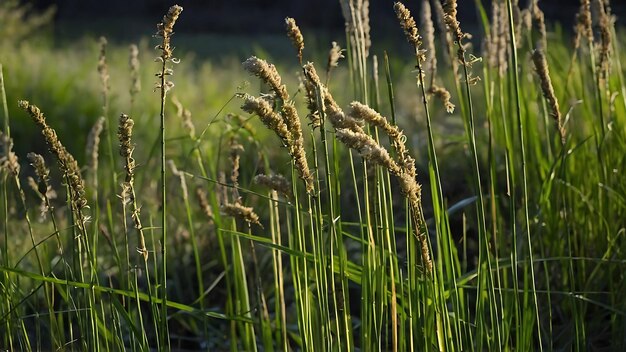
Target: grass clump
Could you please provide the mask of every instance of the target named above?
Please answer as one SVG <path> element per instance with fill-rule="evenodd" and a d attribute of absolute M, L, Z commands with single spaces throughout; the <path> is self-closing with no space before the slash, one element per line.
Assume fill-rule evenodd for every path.
<path fill-rule="evenodd" d="M 621 299 L 626 208 L 625 148 L 626 144 L 626 101 L 617 93 L 626 91 L 621 69 L 620 39 L 608 1 L 582 1 L 571 43 L 553 29 L 536 1 L 521 9 L 517 1 L 493 1 L 489 15 L 478 1 L 485 60 L 475 55 L 478 40 L 461 30 L 456 1 L 423 1 L 419 27 L 407 6 L 398 2 L 392 7 L 411 50 L 411 56 L 382 52 L 381 76 L 369 21 L 369 2 L 340 1 L 346 24 L 346 43 L 332 42 L 319 75 L 304 34 L 292 17 L 285 20 L 287 36 L 295 51 L 292 64 L 251 55 L 238 69 L 222 72 L 225 81 L 250 75 L 259 78 L 260 90 L 243 85 L 225 93 L 217 71 L 178 64 L 176 97 L 172 93 L 174 23 L 185 20 L 180 6 L 172 6 L 157 26 L 157 98 L 140 89 L 150 73 L 140 61 L 147 44 L 120 46 L 99 40 L 100 58 L 85 71 L 70 71 L 75 79 L 92 81 L 80 104 L 68 108 L 61 92 L 47 119 L 38 107 L 23 99 L 18 103 L 41 133 L 41 149 L 24 141 L 26 123 L 8 119 L 18 93 L 34 101 L 44 95 L 9 83 L 19 79 L 18 56 L 1 53 L 11 64 L 11 70 L 0 69 L 3 121 L 0 137 L 0 205 L 2 237 L 0 259 L 0 345 L 12 350 L 81 349 L 88 350 L 368 350 L 623 350 L 626 307 Z M 59 118 L 79 112 L 98 118 L 80 120 L 85 137 L 63 138 Z M 221 89 L 221 106 L 201 96 Z M 47 49 L 41 48 L 24 55 L 33 62 Z M 200 84 L 207 76 L 212 81 L 210 89 Z M 21 159 L 21 149 L 36 148 Z M 45 166 L 51 155 L 58 167 Z M 118 143 L 112 142 L 115 121 Z"/>

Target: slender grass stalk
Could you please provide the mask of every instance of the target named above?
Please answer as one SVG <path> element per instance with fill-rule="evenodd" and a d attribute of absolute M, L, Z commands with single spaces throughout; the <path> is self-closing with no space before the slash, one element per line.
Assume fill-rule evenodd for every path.
<path fill-rule="evenodd" d="M 10 263 L 9 250 L 9 238 L 8 189 L 8 174 L 4 174 L 2 177 L 2 183 L 3 217 L 4 223 L 3 227 L 4 237 L 3 262 L 6 267 L 9 267 Z M 4 131 L 10 138 L 10 126 L 9 117 L 4 80 L 3 68 L 0 62 L 0 99 L 2 99 L 3 109 L 3 127 Z M 13 328 L 11 324 L 11 319 L 6 319 L 6 330 L 7 332 L 4 337 L 4 344 L 12 349 L 14 348 L 13 341 Z M 10 275 L 6 273 L 3 276 L 3 282 L 7 289 L 12 287 Z M 2 302 L 6 304 L 5 311 L 11 311 L 11 296 L 8 294 L 4 296 L 7 298 Z"/>
<path fill-rule="evenodd" d="M 175 85 L 170 81 L 166 77 L 173 74 L 172 69 L 168 67 L 168 63 L 178 63 L 177 59 L 173 57 L 173 49 L 170 43 L 174 25 L 183 10 L 181 6 L 175 5 L 169 8 L 168 12 L 157 26 L 157 32 L 155 36 L 162 38 L 162 43 L 156 47 L 161 52 L 158 57 L 161 62 L 160 70 L 157 74 L 158 80 L 157 87 L 160 91 L 160 126 L 161 148 L 161 169 L 160 173 L 161 183 L 161 224 L 162 228 L 161 245 L 162 266 L 161 294 L 162 299 L 161 310 L 161 325 L 160 329 L 161 347 L 166 351 L 171 349 L 170 344 L 167 307 L 167 216 L 166 189 L 166 133 L 165 105 L 167 92 Z"/>
<path fill-rule="evenodd" d="M 476 211 L 478 226 L 478 236 L 480 244 L 479 259 L 479 269 L 486 262 L 486 278 L 479 273 L 477 307 L 478 349 L 482 349 L 484 338 L 483 334 L 488 333 L 486 327 L 487 321 L 485 320 L 482 294 L 483 290 L 487 290 L 488 304 L 487 310 L 490 314 L 490 323 L 495 335 L 487 337 L 488 348 L 493 348 L 500 350 L 502 346 L 501 326 L 498 322 L 500 314 L 497 304 L 493 275 L 491 255 L 488 250 L 488 237 L 486 225 L 486 217 L 484 205 L 484 197 L 482 188 L 476 141 L 474 110 L 472 102 L 471 86 L 480 79 L 471 75 L 470 70 L 471 65 L 477 61 L 476 59 L 466 60 L 466 44 L 463 43 L 466 36 L 461 29 L 457 17 L 457 0 L 446 0 L 443 6 L 445 15 L 444 20 L 452 37 L 453 37 L 457 47 L 457 57 L 462 67 L 465 84 L 465 98 L 462 105 L 466 105 L 466 109 L 462 109 L 468 145 L 469 145 L 474 187 L 477 197 Z M 489 346 L 492 339 L 495 346 Z"/>
<path fill-rule="evenodd" d="M 536 282 L 534 270 L 534 265 L 532 244 L 530 222 L 528 188 L 526 161 L 526 149 L 524 135 L 524 122 L 522 118 L 519 83 L 519 78 L 518 71 L 514 70 L 513 78 L 516 98 L 515 100 L 517 116 L 519 145 L 519 151 L 521 159 L 522 182 L 524 205 L 525 223 L 529 260 L 529 266 L 531 277 L 531 293 L 533 298 L 534 312 L 536 320 L 537 338 L 539 350 L 543 350 L 542 342 L 541 325 L 539 306 L 536 290 Z M 513 12 L 511 0 L 507 0 L 507 8 L 509 16 L 509 29 L 512 58 L 512 67 L 518 67 L 517 48 L 515 38 L 515 29 L 513 23 Z"/>

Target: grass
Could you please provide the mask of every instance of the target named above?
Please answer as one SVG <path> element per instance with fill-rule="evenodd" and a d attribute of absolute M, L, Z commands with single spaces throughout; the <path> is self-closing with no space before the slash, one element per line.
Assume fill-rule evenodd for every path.
<path fill-rule="evenodd" d="M 454 1 L 428 3 L 434 17 L 424 15 L 417 26 L 403 4 L 393 6 L 399 18 L 397 37 L 409 39 L 405 49 L 379 53 L 371 48 L 369 23 L 362 10 L 346 7 L 346 48 L 337 68 L 327 63 L 323 52 L 311 51 L 295 22 L 290 22 L 284 44 L 294 43 L 292 54 L 275 60 L 259 50 L 240 67 L 238 58 L 213 64 L 185 51 L 171 51 L 178 38 L 170 30 L 178 15 L 174 6 L 163 20 L 157 52 L 147 40 L 138 43 L 140 67 L 129 68 L 127 46 L 84 39 L 59 49 L 38 41 L 2 42 L 0 76 L 2 103 L 1 176 L 0 347 L 12 350 L 364 350 L 620 350 L 625 348 L 624 259 L 626 224 L 625 134 L 626 110 L 620 31 L 613 28 L 609 6 L 587 19 L 584 0 L 574 36 L 581 34 L 577 45 L 554 24 L 546 31 L 540 6 L 521 9 L 511 0 L 484 6 L 475 2 L 481 32 L 469 39 L 456 19 Z M 137 91 L 133 76 L 144 86 Z M 37 38 L 22 30 L 20 37 Z"/>

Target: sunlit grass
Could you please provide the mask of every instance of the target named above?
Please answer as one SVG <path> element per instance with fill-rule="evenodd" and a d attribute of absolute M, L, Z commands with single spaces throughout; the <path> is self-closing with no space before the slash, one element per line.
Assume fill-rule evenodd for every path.
<path fill-rule="evenodd" d="M 131 93 L 130 52 L 125 43 L 108 43 L 105 60 L 111 85 L 104 100 L 97 41 L 86 39 L 57 49 L 44 42 L 3 42 L 0 54 L 3 111 L 1 167 L 0 345 L 10 350 L 84 349 L 89 350 L 364 350 L 623 350 L 626 307 L 622 298 L 626 221 L 626 138 L 626 88 L 621 67 L 621 41 L 611 24 L 609 11 L 594 20 L 595 36 L 582 38 L 578 48 L 548 20 L 547 46 L 539 8 L 518 9 L 513 1 L 497 2 L 489 9 L 476 2 L 481 31 L 470 40 L 456 21 L 451 0 L 440 9 L 432 2 L 432 22 L 425 14 L 416 27 L 405 7 L 395 5 L 400 21 L 396 36 L 408 38 L 407 51 L 373 52 L 368 38 L 377 34 L 359 9 L 344 8 L 349 19 L 338 68 L 327 65 L 324 52 L 310 50 L 304 31 L 304 50 L 294 21 L 283 41 L 290 51 L 278 59 L 251 47 L 248 57 L 205 61 L 186 51 L 169 52 L 162 39 L 138 43 L 142 91 Z M 40 136 L 41 124 L 28 103 L 16 103 L 23 98 L 40 107 L 66 150 Z M 102 114 L 106 120 L 98 155 L 84 154 L 89 131 Z M 44 183 L 34 174 L 32 150 L 42 154 L 52 171 Z M 447 26 L 433 29 L 443 9 Z M 542 53 L 550 70 L 547 77 L 541 73 Z M 266 186 L 279 178 L 280 186 Z"/>

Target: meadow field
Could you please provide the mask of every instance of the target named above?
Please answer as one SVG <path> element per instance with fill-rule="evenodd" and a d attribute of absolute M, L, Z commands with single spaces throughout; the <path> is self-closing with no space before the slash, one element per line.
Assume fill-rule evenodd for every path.
<path fill-rule="evenodd" d="M 571 29 L 545 17 L 540 0 L 521 4 L 517 0 L 463 1 L 477 18 L 471 26 L 458 21 L 456 0 L 423 0 L 388 4 L 398 21 L 395 32 L 380 33 L 371 25 L 368 0 L 339 0 L 346 31 L 334 39 L 299 24 L 285 12 L 284 35 L 248 42 L 245 37 L 193 36 L 175 31 L 187 14 L 180 5 L 163 8 L 163 18 L 155 18 L 156 30 L 135 43 L 78 35 L 61 43 L 49 34 L 53 12 L 37 12 L 17 1 L 0 2 L 0 349 L 11 351 L 73 350 L 190 351 L 615 351 L 626 350 L 626 140 L 626 83 L 622 66 L 624 37 L 608 0 L 582 0 Z M 398 41 L 377 43 L 377 38 L 396 36 Z"/>

